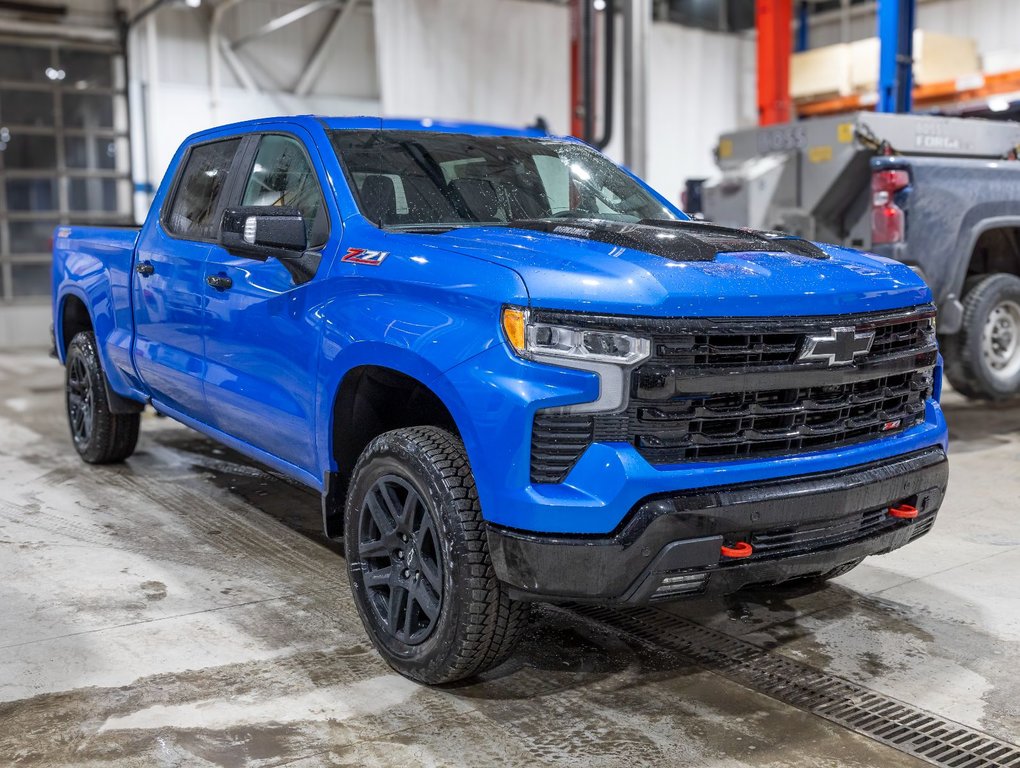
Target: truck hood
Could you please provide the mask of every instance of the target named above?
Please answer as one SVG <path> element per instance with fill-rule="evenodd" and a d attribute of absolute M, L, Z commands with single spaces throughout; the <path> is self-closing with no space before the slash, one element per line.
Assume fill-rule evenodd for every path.
<path fill-rule="evenodd" d="M 930 291 L 912 271 L 898 262 L 844 248 L 812 243 L 777 233 L 762 233 L 691 222 L 628 224 L 590 220 L 553 220 L 502 227 L 475 227 L 455 230 L 430 238 L 440 248 L 505 266 L 520 274 L 534 307 L 602 313 L 658 316 L 727 317 L 829 315 L 893 309 L 932 301 Z"/>

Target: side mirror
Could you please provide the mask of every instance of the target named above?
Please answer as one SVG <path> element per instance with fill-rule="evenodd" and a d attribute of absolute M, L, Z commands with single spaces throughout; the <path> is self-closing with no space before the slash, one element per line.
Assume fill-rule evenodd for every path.
<path fill-rule="evenodd" d="M 246 206 L 225 209 L 220 230 L 220 243 L 229 252 L 261 259 L 273 257 L 283 260 L 301 259 L 307 248 L 307 240 L 304 220 L 299 210 L 291 207 L 273 206 Z"/>

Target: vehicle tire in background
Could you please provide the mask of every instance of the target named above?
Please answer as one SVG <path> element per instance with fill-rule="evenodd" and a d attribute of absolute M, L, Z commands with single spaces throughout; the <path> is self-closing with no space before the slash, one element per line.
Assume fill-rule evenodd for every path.
<path fill-rule="evenodd" d="M 945 374 L 955 389 L 968 398 L 998 400 L 1010 398 L 1020 392 L 1020 277 L 1004 273 L 998 273 L 975 278 L 968 282 L 963 302 L 963 321 L 959 333 L 944 340 L 942 350 L 945 360 Z"/>
<path fill-rule="evenodd" d="M 363 622 L 377 650 L 392 667 L 405 676 L 427 684 L 443 684 L 469 678 L 501 663 L 509 656 L 527 623 L 528 604 L 511 600 L 504 585 L 496 578 L 488 550 L 485 528 L 473 477 L 462 442 L 448 431 L 434 427 L 411 427 L 390 431 L 374 439 L 363 452 L 352 475 L 345 511 L 345 550 L 352 591 Z"/>
<path fill-rule="evenodd" d="M 110 412 L 107 391 L 108 384 L 99 359 L 94 335 L 90 330 L 76 334 L 68 346 L 65 363 L 65 401 L 72 440 L 77 451 L 83 460 L 91 464 L 108 464 L 122 461 L 132 454 L 137 444 L 140 422 L 140 413 L 116 414 Z"/>

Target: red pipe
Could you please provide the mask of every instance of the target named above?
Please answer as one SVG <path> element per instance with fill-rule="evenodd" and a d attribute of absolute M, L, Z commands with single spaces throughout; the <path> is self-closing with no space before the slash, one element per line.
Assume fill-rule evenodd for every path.
<path fill-rule="evenodd" d="M 792 115 L 789 79 L 792 42 L 792 0 L 757 0 L 756 15 L 758 36 L 757 55 L 759 124 L 763 126 L 789 122 Z"/>

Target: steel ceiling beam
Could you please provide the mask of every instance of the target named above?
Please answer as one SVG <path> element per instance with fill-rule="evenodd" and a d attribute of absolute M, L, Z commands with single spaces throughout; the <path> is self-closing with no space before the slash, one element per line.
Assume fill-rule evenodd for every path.
<path fill-rule="evenodd" d="M 310 93 L 316 82 L 333 44 L 340 30 L 344 27 L 358 4 L 359 0 L 348 0 L 342 9 L 337 12 L 329 26 L 310 55 L 300 76 L 293 89 L 293 93 L 297 96 L 306 96 Z"/>
<path fill-rule="evenodd" d="M 321 10 L 339 6 L 338 0 L 314 0 L 305 5 L 273 19 L 254 31 L 231 41 L 230 45 L 235 50 L 249 43 L 280 30 Z"/>

